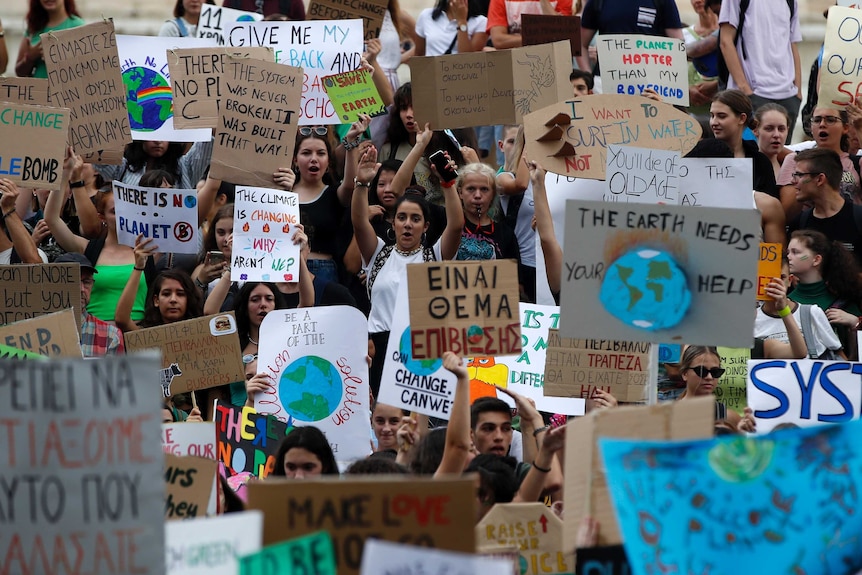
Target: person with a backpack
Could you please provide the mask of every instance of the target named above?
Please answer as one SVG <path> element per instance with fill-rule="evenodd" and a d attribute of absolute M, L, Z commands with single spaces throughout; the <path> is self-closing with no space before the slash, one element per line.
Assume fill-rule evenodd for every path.
<path fill-rule="evenodd" d="M 196 32 L 201 12 L 202 3 L 214 4 L 214 0 L 176 0 L 172 19 L 166 20 L 159 31 L 158 36 L 165 37 L 196 37 Z"/>

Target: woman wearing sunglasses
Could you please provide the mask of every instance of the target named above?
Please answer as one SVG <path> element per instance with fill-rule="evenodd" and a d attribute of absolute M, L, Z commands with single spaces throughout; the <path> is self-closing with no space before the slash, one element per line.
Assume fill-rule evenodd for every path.
<path fill-rule="evenodd" d="M 718 384 L 718 381 L 725 371 L 720 365 L 720 357 L 716 347 L 690 345 L 685 348 L 680 361 L 680 373 L 685 383 L 686 388 L 679 400 L 688 398 L 713 395 Z M 728 409 L 724 403 L 717 401 L 715 405 L 715 422 L 727 422 L 733 429 L 737 428 L 742 419 L 738 413 Z"/>

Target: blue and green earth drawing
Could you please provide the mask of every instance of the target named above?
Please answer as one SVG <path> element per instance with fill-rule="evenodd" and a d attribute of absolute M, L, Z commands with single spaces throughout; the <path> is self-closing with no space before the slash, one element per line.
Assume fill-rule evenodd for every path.
<path fill-rule="evenodd" d="M 343 389 L 341 377 L 335 366 L 321 357 L 311 355 L 299 358 L 288 366 L 282 373 L 279 385 L 279 397 L 282 405 L 290 416 L 301 421 L 311 422 L 323 420 L 336 410 L 342 399 Z"/>
<path fill-rule="evenodd" d="M 442 358 L 416 360 L 412 359 L 411 336 L 411 331 L 409 325 L 403 332 L 399 342 L 399 352 L 403 363 L 406 369 L 415 374 L 422 376 L 427 376 L 432 374 L 439 370 L 442 366 Z"/>
<path fill-rule="evenodd" d="M 138 131 L 157 131 L 173 114 L 172 94 L 170 85 L 166 78 L 153 69 L 138 66 L 126 69 L 122 74 L 123 81 L 127 92 L 127 105 L 131 128 Z"/>

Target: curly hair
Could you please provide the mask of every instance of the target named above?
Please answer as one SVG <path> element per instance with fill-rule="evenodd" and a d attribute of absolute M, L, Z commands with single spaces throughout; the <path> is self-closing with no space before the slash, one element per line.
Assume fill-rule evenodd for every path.
<path fill-rule="evenodd" d="M 796 240 L 801 242 L 814 253 L 822 257 L 821 275 L 825 282 L 828 291 L 838 299 L 844 300 L 848 303 L 859 304 L 862 291 L 862 280 L 860 280 L 860 268 L 854 257 L 840 242 L 831 240 L 821 232 L 807 229 L 793 231 L 789 241 Z"/>

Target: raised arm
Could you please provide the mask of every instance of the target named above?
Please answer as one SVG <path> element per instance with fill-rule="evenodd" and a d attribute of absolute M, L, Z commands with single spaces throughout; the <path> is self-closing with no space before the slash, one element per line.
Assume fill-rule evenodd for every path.
<path fill-rule="evenodd" d="M 540 240 L 544 256 L 547 277 L 551 293 L 558 294 L 561 288 L 561 278 L 563 258 L 563 253 L 555 234 L 553 219 L 548 202 L 545 184 L 546 171 L 536 162 L 524 160 L 529 165 L 531 182 L 533 186 L 534 210 L 536 221 L 536 227 Z"/>
<path fill-rule="evenodd" d="M 353 193 L 351 205 L 351 218 L 358 247 L 365 264 L 370 264 L 377 247 L 377 236 L 368 218 L 368 186 L 376 174 L 380 166 L 377 162 L 377 149 L 372 145 L 363 153 L 356 170 L 356 178 L 358 182 L 356 193 Z"/>
<path fill-rule="evenodd" d="M 448 425 L 446 431 L 446 437 L 444 450 L 441 462 L 433 477 L 452 473 L 459 474 L 463 472 L 471 448 L 470 429 L 469 378 L 468 372 L 461 357 L 450 351 L 446 351 L 443 356 L 443 366 L 457 377 L 457 382 Z"/>
<path fill-rule="evenodd" d="M 64 192 L 66 184 L 69 180 L 70 176 L 74 179 L 79 180 L 83 164 L 83 159 L 68 148 L 62 178 L 61 189 L 50 191 L 44 210 L 44 217 L 57 243 L 67 252 L 83 253 L 87 246 L 87 240 L 73 233 L 61 217 L 62 206 L 64 201 Z"/>
<path fill-rule="evenodd" d="M 538 501 L 544 492 L 553 492 L 559 490 L 563 484 L 563 477 L 559 462 L 554 455 L 564 447 L 566 426 L 563 426 L 550 430 L 543 435 L 537 455 L 531 460 L 532 464 L 512 502 L 533 502 Z"/>
<path fill-rule="evenodd" d="M 42 46 L 41 41 L 35 45 L 32 45 L 29 39 L 25 36 L 22 40 L 19 47 L 18 56 L 15 69 L 16 75 L 20 77 L 31 77 L 38 61 L 42 56 Z"/>
<path fill-rule="evenodd" d="M 16 204 L 19 193 L 17 185 L 10 180 L 3 178 L 0 182 L 0 211 L 2 211 L 2 220 L 15 250 L 23 263 L 36 264 L 43 263 L 35 243 L 30 233 L 25 227 L 16 210 Z"/>
<path fill-rule="evenodd" d="M 446 215 L 447 219 L 446 226 L 441 236 L 441 255 L 444 260 L 449 260 L 454 258 L 459 249 L 465 220 L 461 201 L 454 181 L 448 186 L 444 183 L 441 184 L 444 197 Z M 436 173 L 436 168 L 432 166 L 432 170 Z"/>
<path fill-rule="evenodd" d="M 213 207 L 221 184 L 221 180 L 214 179 L 209 174 L 206 179 L 199 189 L 197 194 L 198 216 L 199 225 L 205 222 Z"/>
<path fill-rule="evenodd" d="M 137 236 L 134 250 L 135 260 L 133 269 L 118 301 L 115 316 L 115 323 L 123 332 L 136 330 L 140 327 L 130 318 L 140 283 L 141 275 L 144 271 L 148 258 L 159 249 L 153 244 L 153 238 L 144 238 L 141 234 Z"/>
<path fill-rule="evenodd" d="M 416 142 L 404 160 L 390 184 L 393 193 L 396 197 L 400 197 L 411 183 L 412 178 L 416 168 L 433 136 L 433 132 L 430 128 L 430 124 L 426 123 L 423 129 L 416 134 Z"/>
<path fill-rule="evenodd" d="M 343 179 L 337 191 L 339 200 L 343 206 L 350 206 L 355 184 L 354 179 L 357 175 L 357 161 L 358 148 L 355 146 L 348 151 L 346 155 L 343 173 Z M 344 138 L 344 141 L 351 142 L 357 144 L 362 135 L 369 126 L 371 119 L 369 115 L 361 114 L 359 120 L 353 123 Z M 367 183 L 371 180 L 364 180 L 358 180 Z M 367 195 L 367 188 L 364 190 Z"/>
<path fill-rule="evenodd" d="M 294 243 L 300 245 L 300 261 L 299 284 L 299 300 L 298 307 L 314 307 L 315 295 L 313 281 L 310 272 L 307 267 L 307 258 L 310 251 L 308 242 L 308 238 L 304 231 L 302 224 L 297 224 L 298 231 L 294 234 L 293 239 Z"/>

